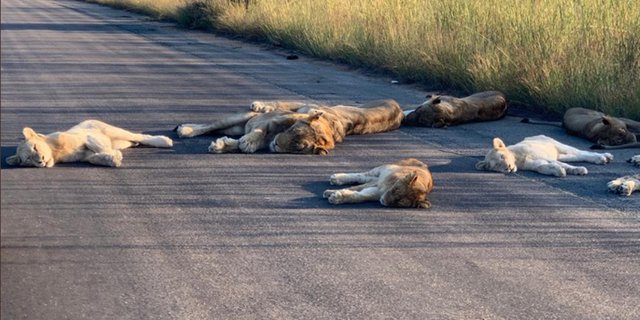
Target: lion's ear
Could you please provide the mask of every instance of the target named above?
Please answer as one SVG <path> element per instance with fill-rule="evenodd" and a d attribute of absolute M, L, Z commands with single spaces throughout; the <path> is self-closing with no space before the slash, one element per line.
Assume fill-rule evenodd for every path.
<path fill-rule="evenodd" d="M 500 150 L 502 149 L 506 149 L 506 146 L 504 142 L 499 138 L 494 138 L 493 141 L 493 145 L 494 149 Z"/>
<path fill-rule="evenodd" d="M 11 155 L 13 156 L 10 156 L 5 159 L 6 163 L 10 165 L 15 166 L 19 165 L 21 161 L 20 162 L 20 158 L 16 155 Z"/>
<path fill-rule="evenodd" d="M 328 155 L 328 150 L 326 148 L 322 147 L 314 147 L 314 154 L 323 155 Z"/>
<path fill-rule="evenodd" d="M 484 160 L 477 162 L 475 166 L 476 169 L 481 171 L 486 170 L 488 170 L 488 162 Z"/>
<path fill-rule="evenodd" d="M 30 140 L 28 139 L 32 139 L 39 136 L 38 135 L 33 129 L 32 129 L 28 127 L 24 127 L 22 132 L 25 139 Z"/>
<path fill-rule="evenodd" d="M 603 116 L 602 121 L 602 123 L 606 126 L 610 126 L 611 124 L 611 122 L 608 116 Z"/>
<path fill-rule="evenodd" d="M 432 97 L 431 102 L 432 105 L 440 104 L 441 100 L 440 96 L 434 96 L 436 97 Z"/>

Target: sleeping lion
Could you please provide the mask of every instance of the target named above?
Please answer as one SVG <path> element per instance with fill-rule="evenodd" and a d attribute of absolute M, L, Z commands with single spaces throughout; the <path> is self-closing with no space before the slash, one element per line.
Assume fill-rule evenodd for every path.
<path fill-rule="evenodd" d="M 612 192 L 617 193 L 621 195 L 629 196 L 635 191 L 640 190 L 640 174 L 634 174 L 621 177 L 611 181 L 607 185 L 608 189 Z M 640 167 L 640 155 L 635 155 L 631 159 L 627 160 L 635 166 Z"/>
<path fill-rule="evenodd" d="M 431 204 L 426 196 L 433 190 L 433 182 L 431 174 L 426 164 L 416 159 L 409 158 L 390 164 L 379 166 L 367 172 L 355 173 L 341 173 L 333 174 L 330 178 L 331 185 L 359 184 L 348 188 L 337 190 L 325 190 L 322 196 L 333 204 L 356 203 L 368 201 L 379 201 L 383 206 L 417 208 L 430 208 Z"/>
<path fill-rule="evenodd" d="M 40 134 L 28 127 L 23 128 L 23 133 L 25 140 L 18 145 L 16 154 L 6 158 L 6 162 L 11 165 L 29 166 L 43 168 L 49 168 L 60 162 L 88 162 L 96 165 L 118 167 L 122 164 L 122 155 L 121 150 L 140 144 L 155 147 L 165 148 L 172 147 L 173 143 L 171 139 L 165 136 L 154 136 L 131 132 L 105 123 L 97 120 L 86 120 L 66 131 L 51 133 L 47 135 Z"/>
<path fill-rule="evenodd" d="M 252 103 L 251 112 L 241 113 L 224 118 L 207 125 L 197 124 L 182 124 L 175 129 L 180 137 L 192 137 L 209 133 L 218 133 L 226 135 L 240 135 L 239 140 L 224 136 L 211 143 L 208 152 L 215 153 L 240 152 L 251 153 L 267 147 L 273 152 L 286 153 L 318 154 L 325 155 L 348 135 L 376 133 L 398 129 L 405 114 L 394 100 L 381 100 L 368 103 L 360 107 L 338 105 L 333 107 L 296 101 L 257 101 Z"/>
<path fill-rule="evenodd" d="M 502 118 L 506 115 L 507 107 L 507 101 L 506 97 L 503 93 L 496 91 L 488 91 L 478 93 L 462 98 L 458 98 L 450 96 L 427 96 L 428 100 L 412 111 L 405 111 L 407 114 L 403 122 L 404 125 L 430 127 L 438 128 L 472 122 L 497 120 Z"/>
<path fill-rule="evenodd" d="M 616 117 L 610 116 L 598 111 L 584 108 L 570 108 L 564 114 L 562 123 L 539 121 L 535 121 L 525 118 L 520 122 L 538 124 L 546 124 L 564 127 L 567 133 L 584 138 L 596 144 L 590 148 L 597 149 L 640 148 L 637 135 L 640 135 L 640 122 L 625 118 Z"/>
<path fill-rule="evenodd" d="M 488 152 L 484 160 L 480 161 L 476 164 L 476 169 L 480 170 L 501 172 L 504 173 L 515 173 L 518 169 L 523 170 L 535 171 L 545 175 L 551 175 L 562 177 L 568 174 L 577 175 L 585 175 L 588 173 L 587 168 L 580 166 L 573 166 L 564 162 L 588 162 L 598 164 L 605 164 L 613 160 L 613 156 L 609 153 L 600 153 L 584 151 L 559 142 L 549 137 L 542 135 L 528 137 L 516 144 L 507 147 L 502 140 L 498 138 L 494 138 L 493 143 L 493 149 Z"/>

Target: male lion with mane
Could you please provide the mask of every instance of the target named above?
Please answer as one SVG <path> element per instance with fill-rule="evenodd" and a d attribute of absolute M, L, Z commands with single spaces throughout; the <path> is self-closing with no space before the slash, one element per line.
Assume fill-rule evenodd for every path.
<path fill-rule="evenodd" d="M 357 203 L 368 201 L 379 201 L 383 206 L 415 208 L 430 208 L 431 204 L 426 196 L 433 190 L 433 182 L 431 174 L 426 164 L 416 159 L 410 158 L 393 163 L 379 166 L 369 171 L 358 173 L 335 173 L 330 178 L 330 183 L 334 185 L 359 184 L 354 186 L 338 190 L 325 190 L 323 196 L 332 204 Z"/>
<path fill-rule="evenodd" d="M 121 166 L 123 157 L 121 150 L 140 144 L 154 147 L 169 148 L 174 144 L 171 139 L 165 136 L 154 136 L 131 132 L 105 123 L 97 120 L 86 120 L 66 131 L 56 132 L 46 135 L 37 133 L 29 127 L 25 127 L 22 132 L 25 140 L 18 145 L 16 154 L 6 158 L 6 162 L 11 165 L 29 166 L 43 168 L 49 168 L 60 162 L 88 162 L 96 165 L 116 167 Z"/>
<path fill-rule="evenodd" d="M 399 104 L 393 100 L 380 100 L 370 102 L 360 107 L 339 105 L 335 106 L 328 106 L 297 101 L 254 101 L 251 106 L 252 112 L 241 113 L 224 118 L 207 125 L 199 124 L 182 124 L 175 129 L 180 137 L 192 137 L 209 133 L 219 133 L 227 135 L 242 135 L 238 140 L 224 136 L 211 143 L 208 152 L 215 153 L 237 152 L 252 153 L 267 147 L 273 152 L 284 153 L 318 154 L 325 155 L 348 135 L 376 133 L 398 129 L 404 116 Z"/>
<path fill-rule="evenodd" d="M 587 168 L 580 166 L 572 166 L 564 162 L 586 162 L 598 164 L 605 164 L 613 160 L 613 155 L 606 153 L 603 154 L 594 152 L 584 151 L 559 142 L 549 137 L 542 135 L 528 137 L 516 144 L 507 147 L 501 139 L 497 138 L 493 138 L 493 149 L 488 152 L 484 160 L 480 161 L 476 164 L 476 169 L 480 170 L 501 172 L 502 173 L 514 173 L 519 169 L 533 171 L 546 175 L 552 175 L 560 177 L 564 177 L 568 174 L 577 175 L 585 175 L 588 173 Z"/>
<path fill-rule="evenodd" d="M 497 120 L 502 118 L 506 115 L 507 107 L 507 101 L 506 97 L 503 93 L 496 91 L 487 91 L 478 93 L 462 98 L 458 98 L 450 96 L 431 95 L 427 96 L 428 100 L 412 111 L 405 111 L 407 114 L 403 122 L 404 125 L 430 127 L 438 128 L 472 122 Z"/>

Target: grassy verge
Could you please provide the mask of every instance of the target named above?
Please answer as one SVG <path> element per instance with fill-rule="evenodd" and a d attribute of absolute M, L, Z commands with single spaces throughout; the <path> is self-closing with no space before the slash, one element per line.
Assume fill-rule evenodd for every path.
<path fill-rule="evenodd" d="M 250 0 L 248 7 L 243 0 L 94 0 L 99 3 L 135 8 L 157 17 L 173 19 L 184 26 L 218 30 L 264 40 L 300 50 L 311 55 L 389 71 L 407 80 L 471 92 L 491 89 L 502 90 L 512 99 L 559 112 L 571 107 L 588 107 L 616 115 L 640 119 L 640 3 L 635 0 L 583 0 L 579 1 L 543 0 L 516 1 L 488 0 L 478 1 L 424 0 Z"/>

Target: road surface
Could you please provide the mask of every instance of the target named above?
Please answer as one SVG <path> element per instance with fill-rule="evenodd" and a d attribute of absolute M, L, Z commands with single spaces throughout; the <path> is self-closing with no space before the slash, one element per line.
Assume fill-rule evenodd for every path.
<path fill-rule="evenodd" d="M 171 130 L 181 122 L 203 122 L 245 109 L 255 99 L 306 99 L 329 103 L 356 103 L 392 97 L 403 105 L 422 102 L 424 90 L 305 57 L 287 61 L 285 52 L 203 33 L 180 30 L 167 23 L 155 22 L 131 13 L 74 1 L 2 0 L 1 158 L 13 154 L 25 125 L 45 133 L 64 129 L 91 117 L 133 130 L 169 135 L 175 139 L 174 149 L 137 148 L 125 150 L 123 167 L 117 169 L 67 163 L 51 169 L 14 168 L 1 164 L 1 315 L 3 319 L 636 319 L 640 318 L 640 194 L 627 198 L 605 192 L 605 184 L 612 178 L 637 171 L 624 161 L 634 150 L 614 151 L 615 162 L 605 166 L 587 164 L 589 176 L 557 178 L 524 172 L 510 175 L 476 171 L 473 166 L 487 152 L 495 135 L 511 144 L 533 134 L 545 134 L 584 149 L 590 143 L 564 134 L 559 128 L 518 124 L 519 117 L 446 129 L 406 128 L 383 134 L 349 137 L 327 156 L 291 155 L 265 153 L 212 155 L 205 152 L 213 136 L 179 140 Z M 420 158 L 431 166 L 436 186 L 431 196 L 432 210 L 382 208 L 376 203 L 332 207 L 321 195 L 332 172 L 359 171 L 406 157 Z"/>

